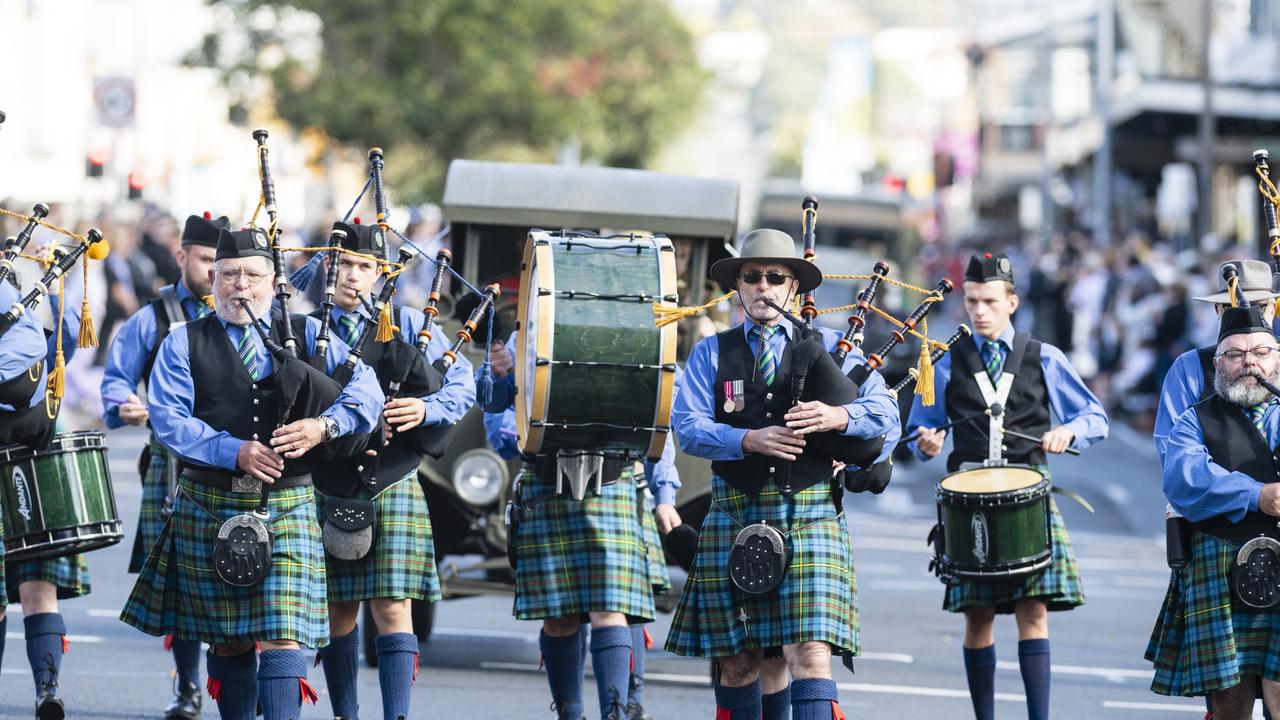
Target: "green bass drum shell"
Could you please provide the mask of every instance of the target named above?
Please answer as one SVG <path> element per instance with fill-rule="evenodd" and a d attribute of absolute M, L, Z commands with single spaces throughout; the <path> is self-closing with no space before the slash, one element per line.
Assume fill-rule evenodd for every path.
<path fill-rule="evenodd" d="M 935 548 L 935 561 L 943 577 L 1003 578 L 1028 574 L 1041 570 L 1051 563 L 1050 511 L 1049 498 L 1051 487 L 1049 480 L 1034 468 L 1015 466 L 966 469 L 949 475 L 940 482 L 936 492 L 941 541 Z"/>

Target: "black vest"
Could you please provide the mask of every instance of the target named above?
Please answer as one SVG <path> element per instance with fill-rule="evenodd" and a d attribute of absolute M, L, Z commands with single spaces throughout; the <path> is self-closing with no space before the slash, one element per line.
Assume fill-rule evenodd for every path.
<path fill-rule="evenodd" d="M 161 345 L 169 333 L 173 324 L 180 322 L 188 322 L 193 319 L 187 312 L 185 307 L 177 294 L 177 285 L 169 285 L 161 289 L 159 294 L 149 303 L 154 313 L 156 320 L 156 339 L 154 345 L 149 349 L 145 359 L 141 379 L 142 384 L 146 384 L 149 378 Z M 175 309 L 181 313 L 178 319 L 171 315 L 170 310 L 165 301 L 165 295 L 169 292 L 173 292 L 173 300 L 176 304 Z M 199 298 L 193 295 L 193 301 L 198 302 L 204 302 Z"/>
<path fill-rule="evenodd" d="M 1213 362 L 1213 357 L 1216 352 L 1216 346 L 1208 346 L 1196 350 L 1202 373 L 1203 382 L 1198 401 L 1202 401 L 1207 399 L 1215 393 L 1214 386 L 1214 382 L 1215 370 Z"/>
<path fill-rule="evenodd" d="M 713 395 L 716 422 L 740 428 L 757 429 L 772 425 L 785 426 L 784 416 L 791 407 L 791 342 L 787 346 L 779 360 L 774 382 L 768 386 L 759 375 L 756 358 L 746 340 L 743 326 L 736 326 L 718 334 L 719 358 Z M 813 452 L 811 448 L 792 463 L 776 457 L 760 454 L 749 454 L 741 460 L 712 462 L 713 472 L 726 480 L 733 488 L 752 498 L 758 496 L 767 482 L 772 481 L 785 494 L 795 493 L 833 478 L 832 457 Z M 726 412 L 724 386 L 730 381 L 743 381 L 745 404 L 743 411 Z M 789 464 L 791 468 L 789 481 L 784 473 Z"/>
<path fill-rule="evenodd" d="M 1202 429 L 1206 448 L 1213 462 L 1227 470 L 1241 472 L 1262 483 L 1270 483 L 1280 480 L 1280 460 L 1243 410 L 1214 393 L 1209 398 L 1193 406 Z M 1243 520 L 1236 524 L 1221 515 L 1193 524 L 1195 528 L 1223 539 L 1237 543 L 1242 543 L 1261 534 L 1280 539 L 1277 529 L 1277 519 L 1260 512 L 1247 512 Z"/>
<path fill-rule="evenodd" d="M 1039 438 L 1051 427 L 1050 410 L 1041 359 L 1041 344 L 1025 333 L 1016 331 L 1012 347 L 1004 362 L 1003 372 L 1015 374 L 1015 378 L 1004 406 L 1004 427 Z M 980 414 L 988 408 L 973 374 L 985 371 L 985 364 L 975 344 L 968 339 L 959 343 L 951 354 L 952 368 L 945 398 L 949 417 L 958 418 Z M 954 426 L 953 449 L 947 463 L 949 472 L 956 472 L 964 462 L 982 462 L 988 458 L 989 427 L 986 417 Z M 1038 444 L 1005 435 L 1005 456 L 1009 463 L 1039 465 L 1046 463 L 1045 453 Z"/>
<path fill-rule="evenodd" d="M 189 356 L 193 386 L 193 415 L 217 431 L 224 431 L 241 440 L 255 439 L 269 446 L 274 429 L 280 424 L 278 399 L 273 375 L 254 381 L 216 315 L 212 314 L 188 324 Z M 312 463 L 306 455 L 299 459 L 285 461 L 284 476 L 293 476 L 311 472 Z M 294 316 L 291 320 L 296 338 L 305 338 L 305 316 Z M 281 322 L 277 318 L 272 324 L 271 337 L 282 343 Z"/>

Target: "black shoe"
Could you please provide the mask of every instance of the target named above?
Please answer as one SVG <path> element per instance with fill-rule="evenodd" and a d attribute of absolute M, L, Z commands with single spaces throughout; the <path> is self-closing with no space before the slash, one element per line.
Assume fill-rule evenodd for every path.
<path fill-rule="evenodd" d="M 196 720 L 201 717 L 202 705 L 202 695 L 199 687 L 193 683 L 186 683 L 181 687 L 176 689 L 174 699 L 166 708 L 164 712 L 164 720 Z"/>
<path fill-rule="evenodd" d="M 51 692 L 47 693 L 43 692 L 38 696 L 35 707 L 35 717 L 39 720 L 64 720 L 66 716 L 63 701 Z"/>
<path fill-rule="evenodd" d="M 634 702 L 628 702 L 625 709 L 625 720 L 653 720 L 652 716 L 646 713 L 642 705 Z"/>

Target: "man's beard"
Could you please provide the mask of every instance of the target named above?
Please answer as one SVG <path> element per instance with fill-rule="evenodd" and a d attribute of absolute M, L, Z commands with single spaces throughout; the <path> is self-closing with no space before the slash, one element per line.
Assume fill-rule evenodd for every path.
<path fill-rule="evenodd" d="M 1229 402 L 1241 407 L 1248 408 L 1269 401 L 1274 397 L 1271 392 L 1257 382 L 1246 384 L 1243 379 L 1250 377 L 1261 377 L 1261 373 L 1243 370 L 1235 375 L 1229 376 L 1219 369 L 1214 376 L 1214 388 L 1217 393 Z M 1280 371 L 1265 379 L 1273 385 L 1280 383 Z"/>
<path fill-rule="evenodd" d="M 215 311 L 220 318 L 229 324 L 241 326 L 249 326 L 253 321 L 241 304 L 240 300 L 234 299 L 234 295 L 229 296 L 225 299 L 215 292 L 214 297 Z M 268 321 L 272 299 L 269 295 L 256 303 L 252 299 L 246 298 L 255 319 Z"/>

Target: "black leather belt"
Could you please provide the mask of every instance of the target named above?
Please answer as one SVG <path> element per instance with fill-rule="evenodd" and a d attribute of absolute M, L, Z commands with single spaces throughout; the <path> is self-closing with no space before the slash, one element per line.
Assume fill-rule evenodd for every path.
<path fill-rule="evenodd" d="M 183 467 L 183 475 L 196 483 L 235 493 L 252 494 L 261 494 L 263 482 L 250 475 L 219 469 L 192 467 Z M 283 490 L 311 484 L 313 479 L 310 473 L 276 479 L 270 486 L 272 490 Z"/>

